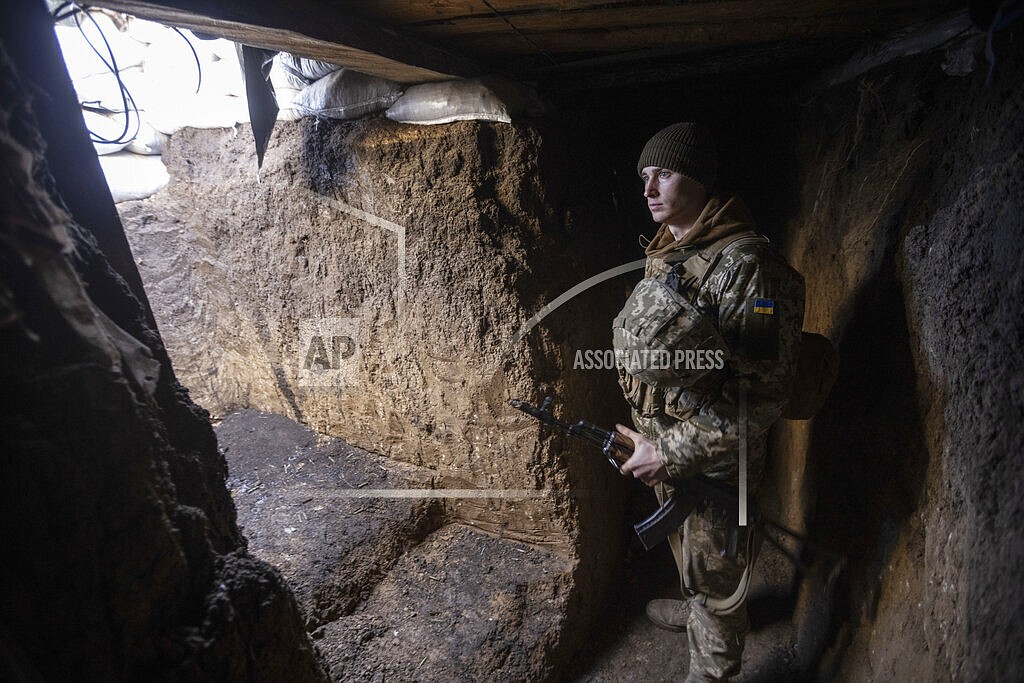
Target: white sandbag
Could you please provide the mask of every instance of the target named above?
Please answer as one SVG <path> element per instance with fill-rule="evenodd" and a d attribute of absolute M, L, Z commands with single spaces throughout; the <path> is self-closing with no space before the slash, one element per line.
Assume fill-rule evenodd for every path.
<path fill-rule="evenodd" d="M 110 70 L 103 62 L 111 60 L 103 37 L 112 48 L 118 69 L 122 69 L 140 65 L 142 61 L 142 48 L 139 43 L 120 31 L 109 17 L 100 13 L 94 12 L 90 14 L 102 30 L 102 37 L 90 18 L 79 13 L 78 19 L 81 25 L 81 31 L 77 26 L 59 25 L 54 27 L 67 69 L 73 80 L 96 74 L 109 74 Z M 102 58 L 89 46 L 90 41 Z"/>
<path fill-rule="evenodd" d="M 280 108 L 276 117 L 276 121 L 297 121 L 303 118 L 303 114 L 294 108 Z"/>
<path fill-rule="evenodd" d="M 244 83 L 234 43 L 226 40 L 200 40 L 187 30 L 182 30 L 188 41 L 171 28 L 152 22 L 134 19 L 128 21 L 128 34 L 117 32 L 108 17 L 96 15 L 117 55 L 121 79 L 134 100 L 135 107 L 128 106 L 129 111 L 139 110 L 152 127 L 140 129 L 138 140 L 128 146 L 133 151 L 151 155 L 161 153 L 167 136 L 185 127 L 206 128 L 232 127 L 249 119 Z M 91 109 L 122 113 L 124 103 L 117 79 L 106 69 L 84 41 L 77 28 L 58 31 L 65 36 L 61 46 L 73 51 L 87 50 L 94 58 L 93 65 L 84 64 L 77 76 L 73 73 L 73 83 L 81 103 Z M 113 146 L 99 145 L 97 150 L 106 153 L 116 150 Z M 196 93 L 201 68 L 202 78 L 200 93 Z M 131 60 L 121 60 L 121 53 L 134 56 Z M 116 40 L 111 40 L 111 31 L 117 34 Z M 83 17 L 83 26 L 91 23 Z M 295 96 L 295 90 L 284 96 Z"/>
<path fill-rule="evenodd" d="M 134 40 L 145 45 L 159 42 L 166 39 L 167 32 L 173 32 L 168 26 L 152 21 L 147 20 L 132 16 L 133 17 L 129 17 L 127 34 Z"/>
<path fill-rule="evenodd" d="M 121 137 L 128 138 L 135 131 L 137 120 L 134 114 L 130 114 L 127 131 L 125 128 L 125 118 L 123 114 L 112 115 L 86 110 L 82 110 L 83 119 L 87 128 L 92 135 L 90 137 L 98 154 L 103 155 L 115 153 L 123 149 L 129 144 L 127 140 L 119 142 L 99 142 L 93 137 L 97 137 L 107 140 L 115 140 Z"/>
<path fill-rule="evenodd" d="M 299 57 L 289 53 L 280 53 L 275 58 L 271 74 L 272 80 L 277 88 L 277 82 L 274 78 L 275 70 L 281 74 L 291 86 L 301 89 L 334 72 L 340 70 L 342 66 L 317 60 Z"/>
<path fill-rule="evenodd" d="M 301 89 L 297 89 L 290 87 L 282 87 L 274 83 L 274 89 L 279 108 L 295 108 L 295 103 L 302 91 Z"/>
<path fill-rule="evenodd" d="M 146 105 L 145 120 L 156 130 L 169 136 L 186 127 L 199 128 L 232 128 L 238 123 L 244 123 L 250 121 L 247 102 L 244 97 L 191 95 L 177 98 L 153 99 Z"/>
<path fill-rule="evenodd" d="M 235 45 L 232 41 L 225 39 L 200 39 L 189 29 L 179 28 L 180 34 L 172 28 L 159 23 L 128 16 L 129 21 L 127 30 L 128 36 L 147 47 L 153 47 L 166 54 L 172 54 L 180 48 L 194 63 L 195 59 L 185 39 L 195 50 L 201 64 L 227 59 L 237 61 Z"/>
<path fill-rule="evenodd" d="M 159 156 L 144 156 L 121 151 L 117 153 L 99 157 L 100 163 L 115 203 L 146 198 L 168 185 L 169 175 Z"/>
<path fill-rule="evenodd" d="M 469 79 L 420 84 L 409 88 L 404 95 L 386 111 L 387 118 L 399 122 L 425 125 L 446 123 L 462 120 L 479 120 L 510 123 L 514 117 L 539 109 L 536 95 L 526 88 L 506 79 L 489 77 L 478 79 Z"/>
<path fill-rule="evenodd" d="M 73 79 L 73 86 L 76 92 L 79 103 L 92 109 L 100 109 L 112 112 L 119 112 L 124 110 L 124 101 L 117 78 L 109 73 L 100 73 Z M 121 80 L 140 108 L 139 94 L 145 89 L 140 85 L 144 79 L 141 66 L 136 66 L 120 70 Z M 130 101 L 127 109 L 132 109 Z"/>
<path fill-rule="evenodd" d="M 196 59 L 185 40 L 169 28 L 163 39 L 148 46 L 144 54 L 143 70 L 148 82 L 165 96 L 173 93 L 181 96 L 195 94 L 198 86 L 199 94 L 245 96 L 244 84 L 237 56 L 232 55 L 229 60 L 222 58 L 206 43 L 218 41 L 201 41 L 194 38 L 190 39 L 200 59 L 198 68 Z"/>
<path fill-rule="evenodd" d="M 303 89 L 295 101 L 295 108 L 305 115 L 312 115 L 323 118 L 352 119 L 387 109 L 401 96 L 402 88 L 400 84 L 384 79 L 367 75 L 348 69 L 340 69 L 329 74 Z"/>
<path fill-rule="evenodd" d="M 290 89 L 281 89 L 275 88 L 275 91 L 279 110 L 276 118 L 280 121 L 293 121 L 301 119 L 303 114 L 295 104 L 295 100 L 301 92 Z"/>
<path fill-rule="evenodd" d="M 275 56 L 270 73 L 270 79 L 273 86 L 279 110 L 276 120 L 297 120 L 302 117 L 302 113 L 296 108 L 295 102 L 301 93 L 306 84 L 300 79 L 296 79 L 286 72 L 281 61 L 282 57 L 290 56 L 283 53 Z M 295 86 L 296 80 L 301 85 Z"/>
<path fill-rule="evenodd" d="M 243 73 L 236 55 L 229 59 L 216 59 L 203 65 L 201 92 L 223 95 L 230 95 L 244 98 L 246 96 Z M 195 88 L 193 83 L 191 90 L 194 92 Z"/>
<path fill-rule="evenodd" d="M 136 154 L 147 155 L 161 155 L 166 149 L 169 139 L 168 135 L 156 130 L 143 119 L 136 136 L 125 148 L 125 150 Z"/>

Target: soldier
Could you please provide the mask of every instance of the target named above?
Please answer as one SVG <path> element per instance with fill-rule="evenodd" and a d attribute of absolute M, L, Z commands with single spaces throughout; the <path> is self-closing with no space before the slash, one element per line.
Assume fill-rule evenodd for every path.
<path fill-rule="evenodd" d="M 737 197 L 722 197 L 712 192 L 717 168 L 715 144 L 706 129 L 695 123 L 677 123 L 658 132 L 645 144 L 637 165 L 652 218 L 662 225 L 646 248 L 646 276 L 615 322 L 616 346 L 623 335 L 641 344 L 651 341 L 636 329 L 662 313 L 667 317 L 656 325 L 657 330 L 679 328 L 663 342 L 683 352 L 697 344 L 724 349 L 725 363 L 692 368 L 685 353 L 672 355 L 675 365 L 668 374 L 629 364 L 619 369 L 620 383 L 631 406 L 635 430 L 617 424 L 618 431 L 634 440 L 636 450 L 620 470 L 655 488 L 660 501 L 672 493 L 665 480 L 702 474 L 738 486 L 743 458 L 748 493 L 755 495 L 765 468 L 766 432 L 783 412 L 796 364 L 804 304 L 803 280 L 753 227 L 753 220 L 745 204 Z M 658 627 L 687 633 L 690 656 L 689 681 L 725 680 L 739 672 L 748 622 L 745 599 L 747 584 L 757 548 L 756 536 L 741 526 L 734 556 L 723 555 L 729 530 L 723 511 L 710 507 L 691 514 L 669 540 L 679 572 L 684 600 L 654 600 L 647 604 L 647 615 Z M 663 289 L 655 295 L 647 286 Z"/>

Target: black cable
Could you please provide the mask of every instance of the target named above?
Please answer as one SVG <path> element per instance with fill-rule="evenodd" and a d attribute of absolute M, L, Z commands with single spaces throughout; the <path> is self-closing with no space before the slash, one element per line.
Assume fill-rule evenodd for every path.
<path fill-rule="evenodd" d="M 180 29 L 176 27 L 172 27 L 175 32 L 184 39 L 190 48 L 194 57 L 197 66 L 198 76 L 198 81 L 195 93 L 199 94 L 202 82 L 202 70 L 200 60 L 196 50 L 191 42 Z"/>
<path fill-rule="evenodd" d="M 54 10 L 52 16 L 55 23 L 67 18 L 74 18 L 76 26 L 86 42 L 103 64 L 114 76 L 118 84 L 119 93 L 121 97 L 124 116 L 124 125 L 120 134 L 115 139 L 108 139 L 90 130 L 90 138 L 94 143 L 109 144 L 118 144 L 130 142 L 136 138 L 141 128 L 141 120 L 137 105 L 120 75 L 113 50 L 100 25 L 91 14 L 87 6 L 81 6 L 74 2 L 64 2 Z M 110 59 L 109 63 L 89 38 L 84 29 L 80 20 L 81 13 L 85 15 L 92 23 L 103 41 Z M 131 116 L 133 111 L 135 115 L 135 130 L 128 136 L 131 125 Z"/>
<path fill-rule="evenodd" d="M 64 2 L 56 8 L 55 8 L 52 14 L 53 23 L 58 23 L 80 11 L 76 5 L 72 2 Z M 68 12 L 61 14 L 62 10 L 70 6 L 72 7 Z"/>
<path fill-rule="evenodd" d="M 137 107 L 134 100 L 123 81 L 111 46 L 99 24 L 88 10 L 90 8 L 82 6 L 80 13 L 85 15 L 92 23 L 102 39 L 110 57 L 109 64 L 88 37 L 81 25 L 79 18 L 79 13 L 74 14 L 75 21 L 83 37 L 100 60 L 111 72 L 117 81 L 125 118 L 124 126 L 119 136 L 111 141 L 89 131 L 96 142 L 111 144 L 129 143 L 136 138 L 141 127 L 141 123 Z M 125 137 L 129 131 L 131 119 L 131 110 L 135 111 L 136 129 L 130 137 Z M 132 105 L 129 111 L 129 101 Z"/>

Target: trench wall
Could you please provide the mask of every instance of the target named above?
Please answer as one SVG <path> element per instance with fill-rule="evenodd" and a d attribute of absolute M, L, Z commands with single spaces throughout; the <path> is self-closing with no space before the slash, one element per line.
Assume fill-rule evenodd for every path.
<path fill-rule="evenodd" d="M 810 532 L 820 541 L 848 555 L 850 563 L 837 588 L 837 626 L 820 668 L 823 675 L 840 680 L 1015 680 L 1023 669 L 1019 574 L 1024 564 L 1024 540 L 1020 526 L 1024 405 L 1021 349 L 1024 291 L 1022 234 L 1024 163 L 1020 40 L 997 35 L 998 70 L 988 86 L 981 38 L 958 42 L 947 51 L 899 61 L 812 97 L 788 111 L 778 139 L 796 140 L 799 163 L 799 206 L 787 224 L 787 250 L 793 263 L 807 276 L 809 298 L 805 328 L 821 331 L 837 341 L 842 355 L 840 378 L 827 406 L 812 423 L 782 423 L 775 440 L 779 488 L 794 520 L 809 519 Z"/>
<path fill-rule="evenodd" d="M 554 395 L 556 416 L 610 426 L 626 417 L 620 401 L 593 398 L 619 396 L 613 370 L 572 370 L 576 350 L 610 346 L 610 314 L 621 304 L 622 286 L 611 282 L 583 292 L 527 331 L 523 324 L 547 303 L 586 278 L 619 263 L 607 244 L 613 220 L 595 208 L 569 199 L 559 132 L 539 126 L 466 122 L 424 127 L 397 124 L 378 117 L 352 122 L 304 121 L 278 124 L 262 169 L 257 174 L 250 130 L 184 130 L 173 137 L 164 158 L 173 180 L 153 198 L 118 206 L 176 371 L 198 403 L 219 416 L 243 406 L 278 413 L 367 450 L 436 471 L 434 487 L 493 491 L 493 498 L 443 498 L 446 516 L 498 535 L 547 546 L 572 559 L 566 633 L 579 639 L 621 555 L 624 486 L 599 452 L 548 430 L 506 405 L 511 397 L 538 404 L 545 395 Z M 344 385 L 321 384 L 327 374 L 310 375 L 308 325 L 326 320 L 356 342 L 357 353 L 325 361 L 346 364 Z"/>
<path fill-rule="evenodd" d="M 380 453 L 438 470 L 438 485 L 569 490 L 586 495 L 451 506 L 450 515 L 492 531 L 564 549 L 584 564 L 574 588 L 600 587 L 616 552 L 621 514 L 615 482 L 584 465 L 584 454 L 505 410 L 504 399 L 556 394 L 562 413 L 609 425 L 620 402 L 610 373 L 569 372 L 574 349 L 606 347 L 607 320 L 622 298 L 621 280 L 550 316 L 516 346 L 507 343 L 530 315 L 577 282 L 632 255 L 645 218 L 631 208 L 630 165 L 647 134 L 681 117 L 712 121 L 727 165 L 725 174 L 808 281 L 806 328 L 830 335 L 840 348 L 843 363 L 833 396 L 814 422 L 782 422 L 773 437 L 772 495 L 782 518 L 850 559 L 835 592 L 833 628 L 823 639 L 807 618 L 796 650 L 803 666 L 840 680 L 984 680 L 1017 677 L 1021 664 L 1017 584 L 1024 552 L 1019 523 L 1021 383 L 1021 44 L 1004 35 L 996 41 L 1000 62 L 991 86 L 978 39 L 873 70 L 852 83 L 770 101 L 771 90 L 738 82 L 725 95 L 630 121 L 598 112 L 604 101 L 583 102 L 584 112 L 568 115 L 572 153 L 559 149 L 559 131 L 469 123 L 418 129 L 377 120 L 340 124 L 306 122 L 280 126 L 258 179 L 247 129 L 176 135 L 167 159 L 175 182 L 151 200 L 120 206 L 174 363 L 199 402 L 219 414 L 245 405 L 281 413 Z M 306 353 L 299 331 L 304 319 L 352 318 L 361 346 L 354 389 L 337 391 L 302 386 L 298 370 Z M 805 593 L 796 618 L 806 617 L 810 598 Z"/>
<path fill-rule="evenodd" d="M 62 680 L 327 680 L 290 591 L 277 570 L 248 556 L 224 482 L 226 468 L 207 418 L 177 382 L 144 300 L 131 293 L 139 278 L 129 261 L 109 257 L 96 235 L 123 237 L 54 39 L 50 20 L 42 3 L 20 3 L 7 14 L 0 36 L 0 167 L 4 194 L 0 222 L 0 379 L 5 387 L 0 400 L 3 465 L 0 469 L 0 534 L 5 548 L 0 577 L 0 679 L 15 681 Z"/>

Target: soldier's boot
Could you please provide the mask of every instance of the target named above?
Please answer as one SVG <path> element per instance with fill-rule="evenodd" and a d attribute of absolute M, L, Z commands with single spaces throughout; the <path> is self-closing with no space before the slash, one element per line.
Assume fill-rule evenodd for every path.
<path fill-rule="evenodd" d="M 689 612 L 689 601 L 673 599 L 655 599 L 647 603 L 645 611 L 648 618 L 653 624 L 662 629 L 674 632 L 682 632 L 686 630 L 686 625 Z"/>

